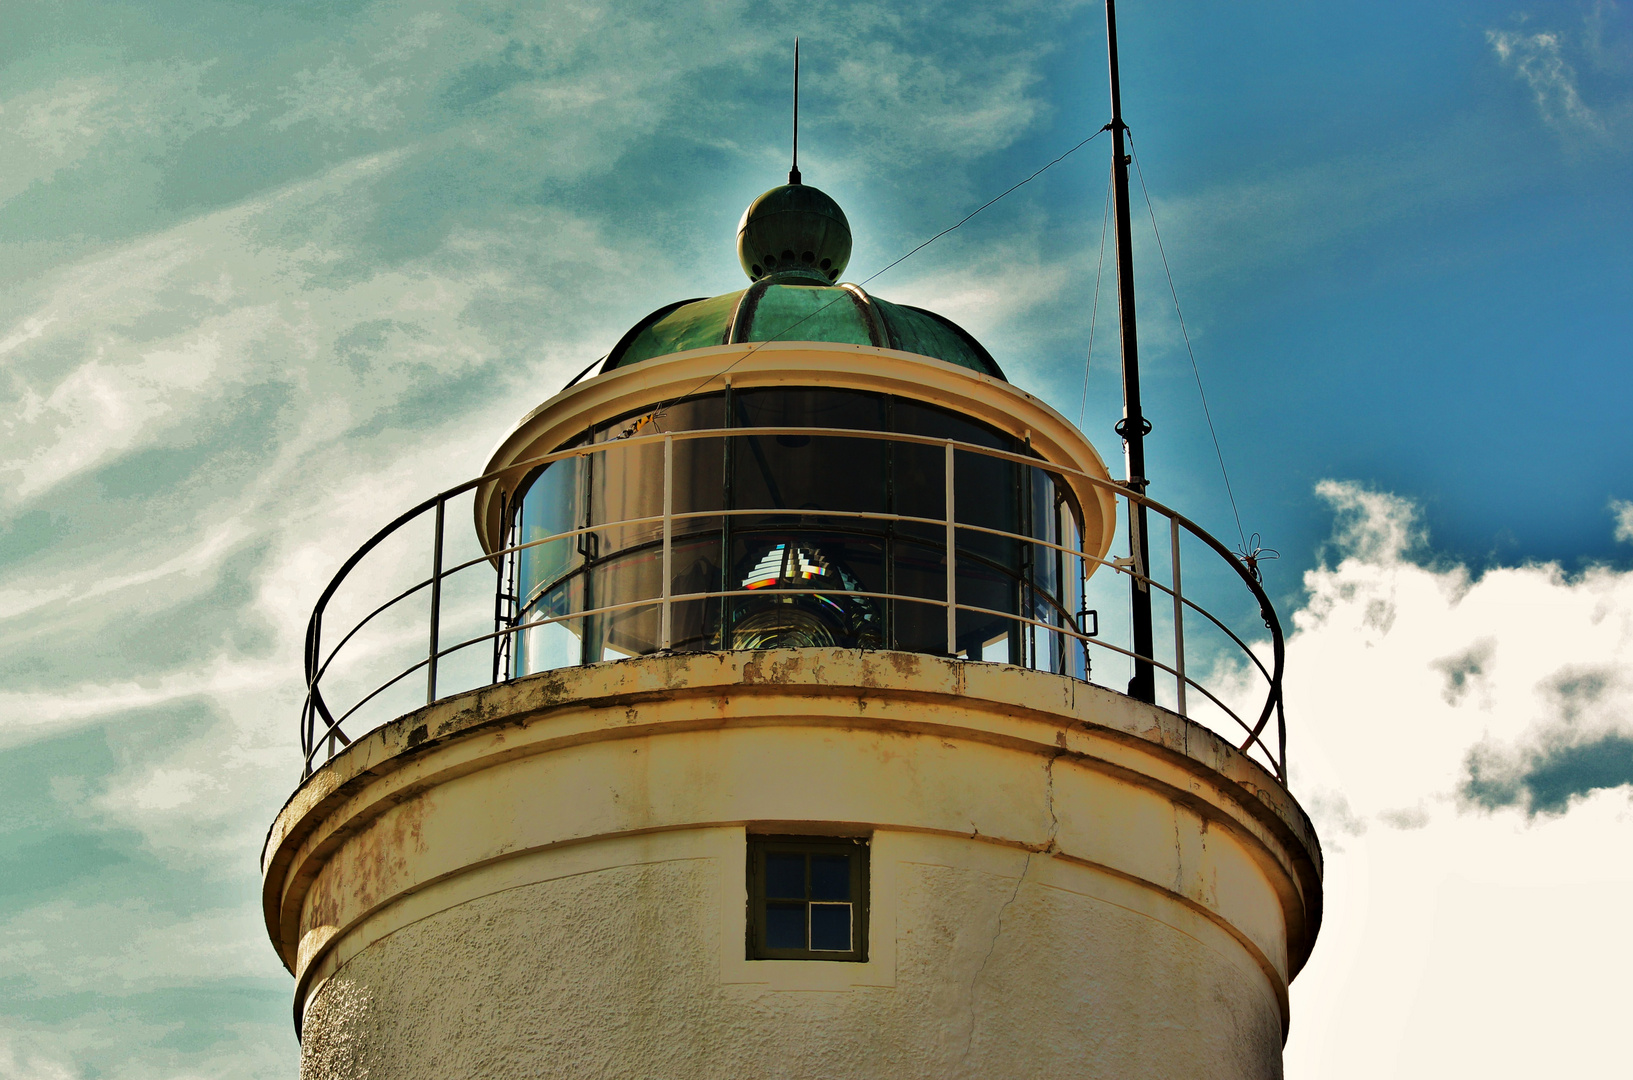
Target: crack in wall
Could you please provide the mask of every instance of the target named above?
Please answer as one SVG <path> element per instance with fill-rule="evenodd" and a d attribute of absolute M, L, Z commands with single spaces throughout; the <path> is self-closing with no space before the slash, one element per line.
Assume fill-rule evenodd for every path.
<path fill-rule="evenodd" d="M 1174 828 L 1175 872 L 1173 891 L 1176 895 L 1185 896 L 1185 864 L 1183 844 L 1181 814 L 1180 807 L 1175 804 L 1171 806 L 1171 811 Z"/>
<path fill-rule="evenodd" d="M 1050 822 L 1048 834 L 1041 848 L 1027 850 L 1021 872 L 1009 897 L 999 909 L 994 932 L 981 962 L 971 979 L 968 993 L 969 1007 L 969 1020 L 965 1047 L 960 1059 L 961 1072 L 966 1067 L 972 1050 L 977 1020 L 977 994 L 982 978 L 1002 935 L 1005 915 L 1016 900 L 1026 880 L 1034 855 L 1041 853 L 1047 855 L 1056 849 L 1059 820 L 1054 803 L 1054 764 L 1063 751 L 1058 751 L 1046 758 L 1044 804 Z"/>

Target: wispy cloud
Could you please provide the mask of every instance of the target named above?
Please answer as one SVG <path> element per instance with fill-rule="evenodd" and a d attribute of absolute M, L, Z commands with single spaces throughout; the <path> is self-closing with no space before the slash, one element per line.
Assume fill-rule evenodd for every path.
<path fill-rule="evenodd" d="M 1523 31 L 1487 30 L 1486 37 L 1500 60 L 1531 88 L 1538 108 L 1544 120 L 1556 126 L 1603 133 L 1604 125 L 1600 117 L 1583 102 L 1577 84 L 1578 78 L 1574 67 L 1563 57 L 1561 36 L 1558 32 L 1546 31 L 1528 33 Z"/>
<path fill-rule="evenodd" d="M 1633 543 L 1633 501 L 1614 499 L 1609 503 L 1609 508 L 1615 520 L 1614 534 L 1616 541 Z"/>
<path fill-rule="evenodd" d="M 1633 47 L 1628 44 L 1618 5 L 1610 0 L 1599 0 L 1583 16 L 1580 26 L 1574 29 L 1532 27 L 1530 15 L 1517 16 L 1517 28 L 1487 30 L 1485 36 L 1498 61 L 1530 90 L 1541 119 L 1562 134 L 1601 142 L 1618 140 L 1633 119 L 1633 95 L 1626 79 L 1633 70 Z"/>

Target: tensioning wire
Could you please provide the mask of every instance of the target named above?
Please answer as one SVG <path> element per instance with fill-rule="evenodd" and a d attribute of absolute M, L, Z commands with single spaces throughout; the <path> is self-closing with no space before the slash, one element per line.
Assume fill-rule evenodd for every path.
<path fill-rule="evenodd" d="M 1107 224 L 1109 219 L 1109 210 L 1112 180 L 1112 172 L 1108 170 L 1102 225 L 1093 304 L 1091 310 L 1091 322 L 1090 335 L 1085 362 L 1082 398 L 1080 409 L 1079 428 L 1081 429 L 1085 421 L 1090 368 L 1097 321 L 1098 299 L 1100 291 Z"/>
<path fill-rule="evenodd" d="M 1153 208 L 1140 166 L 1131 131 L 1128 131 L 1129 147 L 1147 206 L 1153 230 L 1171 293 L 1205 416 L 1243 547 L 1243 551 L 1247 551 L 1247 538 L 1243 528 L 1225 462 L 1206 398 L 1197 363 L 1177 296 L 1176 290 L 1157 226 Z"/>

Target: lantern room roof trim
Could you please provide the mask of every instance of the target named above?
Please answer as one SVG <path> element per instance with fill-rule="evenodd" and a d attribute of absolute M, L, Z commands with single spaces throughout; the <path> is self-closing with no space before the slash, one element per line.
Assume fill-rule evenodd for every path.
<path fill-rule="evenodd" d="M 1024 440 L 1040 459 L 1110 482 L 1110 473 L 1096 449 L 1069 421 L 1040 399 L 998 378 L 955 364 L 907 352 L 851 343 L 775 341 L 695 349 L 608 371 L 570 386 L 529 413 L 495 447 L 476 493 L 474 512 L 478 538 L 487 552 L 502 547 L 504 505 L 536 468 L 535 459 L 556 450 L 591 426 L 665 402 L 723 387 L 816 386 L 888 392 L 948 409 Z M 1069 479 L 1083 511 L 1096 519 L 1085 534 L 1086 549 L 1099 558 L 1109 550 L 1116 527 L 1115 501 L 1104 487 Z"/>

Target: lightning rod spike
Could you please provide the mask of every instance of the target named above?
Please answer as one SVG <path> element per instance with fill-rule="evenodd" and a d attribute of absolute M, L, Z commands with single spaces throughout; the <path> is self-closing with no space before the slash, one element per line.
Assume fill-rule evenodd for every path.
<path fill-rule="evenodd" d="M 799 78 L 800 60 L 799 39 L 796 35 L 794 55 L 793 98 L 793 142 L 792 165 L 789 175 L 789 184 L 796 185 L 801 184 L 801 176 L 798 166 L 798 120 L 799 98 Z"/>

